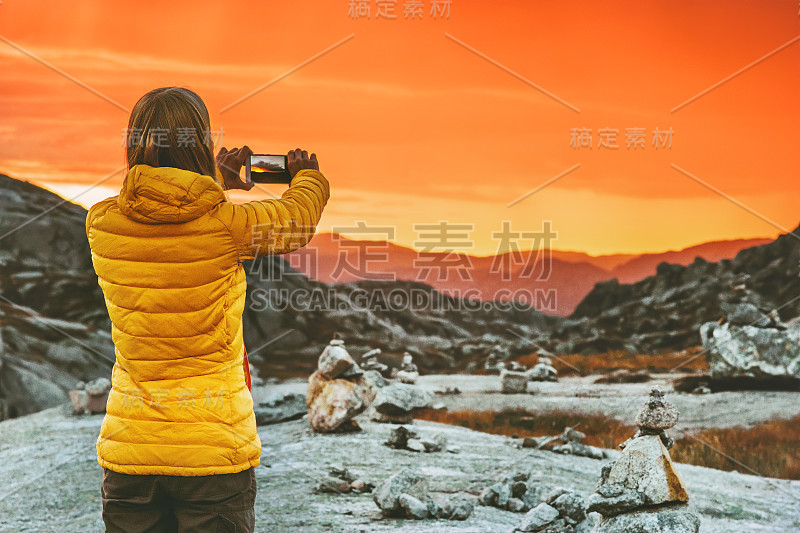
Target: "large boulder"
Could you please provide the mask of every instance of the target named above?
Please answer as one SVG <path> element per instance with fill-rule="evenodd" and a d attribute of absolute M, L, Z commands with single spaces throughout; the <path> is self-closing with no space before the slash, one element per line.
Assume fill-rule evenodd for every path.
<path fill-rule="evenodd" d="M 358 425 L 352 419 L 366 409 L 370 394 L 367 386 L 361 381 L 356 382 L 344 379 L 335 379 L 331 380 L 324 377 L 321 372 L 317 371 L 310 376 L 308 390 L 306 397 L 310 425 L 316 432 L 327 433 L 358 429 Z"/>
<path fill-rule="evenodd" d="M 800 328 L 791 323 L 788 328 L 766 327 L 759 327 L 752 325 L 736 325 L 730 322 L 721 325 L 716 322 L 707 322 L 700 327 L 700 334 L 703 346 L 706 351 L 712 378 L 749 377 L 761 378 L 780 377 L 790 377 L 800 379 Z"/>
<path fill-rule="evenodd" d="M 601 485 L 618 485 L 641 494 L 646 505 L 654 505 L 678 502 L 687 502 L 689 498 L 686 488 L 680 475 L 674 467 L 668 452 L 658 435 L 644 435 L 631 440 L 621 455 L 603 474 Z"/>
<path fill-rule="evenodd" d="M 392 384 L 379 388 L 375 396 L 373 403 L 377 415 L 376 419 L 380 421 L 402 423 L 410 423 L 413 410 L 429 407 L 433 401 L 433 397 L 431 393 L 414 385 L 399 383 Z"/>

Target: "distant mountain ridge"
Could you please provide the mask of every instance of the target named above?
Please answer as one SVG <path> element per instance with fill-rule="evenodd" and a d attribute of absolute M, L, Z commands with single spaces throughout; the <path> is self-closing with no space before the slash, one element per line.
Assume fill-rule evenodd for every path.
<path fill-rule="evenodd" d="M 618 349 L 644 353 L 680 350 L 699 344 L 698 325 L 722 316 L 718 300 L 739 272 L 752 275 L 752 289 L 777 307 L 784 321 L 800 315 L 800 228 L 791 234 L 741 251 L 733 258 L 714 263 L 697 258 L 687 266 L 659 263 L 655 274 L 633 284 L 622 284 L 615 279 L 597 282 L 585 297 L 571 294 L 579 303 L 568 318 L 544 314 L 526 305 L 501 306 L 443 295 L 429 285 L 415 281 L 367 280 L 332 285 L 316 281 L 295 270 L 284 260 L 297 261 L 302 255 L 269 257 L 246 263 L 248 291 L 244 320 L 245 341 L 253 364 L 263 377 L 309 375 L 321 350 L 335 332 L 343 333 L 349 350 L 356 356 L 371 348 L 381 348 L 387 357 L 396 357 L 409 350 L 422 372 L 457 372 L 476 367 L 492 350 L 502 358 L 528 354 L 542 347 L 557 353 L 595 353 Z M 110 321 L 92 265 L 85 229 L 86 209 L 38 186 L 0 174 L 0 395 L 0 417 L 20 416 L 62 403 L 74 382 L 109 375 L 115 356 Z M 608 275 L 608 271 L 594 265 L 554 258 L 553 279 L 563 284 L 560 291 L 568 291 L 570 278 Z M 288 305 L 281 299 L 296 294 L 320 297 L 302 305 Z M 477 265 L 485 269 L 493 258 L 475 258 Z M 397 305 L 398 299 L 415 304 Z M 569 273 L 561 265 L 574 265 Z"/>
<path fill-rule="evenodd" d="M 397 280 L 422 281 L 447 294 L 469 294 L 482 300 L 510 300 L 515 295 L 543 312 L 567 317 L 598 282 L 616 279 L 622 283 L 633 283 L 656 273 L 657 265 L 665 261 L 673 264 L 688 265 L 697 257 L 713 262 L 734 257 L 740 250 L 770 242 L 767 238 L 738 239 L 708 242 L 676 251 L 642 254 L 618 254 L 594 256 L 581 252 L 553 250 L 549 278 L 538 281 L 545 267 L 537 262 L 537 252 L 523 251 L 518 257 L 508 253 L 493 256 L 474 256 L 441 252 L 421 252 L 393 242 L 350 239 L 334 233 L 318 233 L 306 247 L 286 256 L 291 266 L 313 279 L 327 283 L 338 283 L 369 279 L 384 279 L 391 274 Z M 533 264 L 532 273 L 525 272 L 525 265 Z"/>

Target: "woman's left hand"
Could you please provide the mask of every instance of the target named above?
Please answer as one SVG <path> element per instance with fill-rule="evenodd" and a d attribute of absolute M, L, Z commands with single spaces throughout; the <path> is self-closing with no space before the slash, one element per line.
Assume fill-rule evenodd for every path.
<path fill-rule="evenodd" d="M 229 151 L 224 147 L 221 148 L 216 157 L 216 164 L 224 180 L 224 189 L 239 189 L 248 190 L 252 189 L 256 184 L 244 181 L 240 176 L 241 167 L 249 156 L 252 154 L 252 150 L 246 145 L 241 148 L 234 148 Z"/>

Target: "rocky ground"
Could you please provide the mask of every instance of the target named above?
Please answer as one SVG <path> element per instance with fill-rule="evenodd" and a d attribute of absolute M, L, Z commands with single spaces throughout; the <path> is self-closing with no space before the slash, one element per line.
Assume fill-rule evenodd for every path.
<path fill-rule="evenodd" d="M 259 488 L 256 506 L 259 532 L 370 532 L 393 531 L 426 532 L 509 532 L 521 522 L 523 515 L 480 505 L 467 521 L 415 521 L 382 518 L 370 494 L 352 495 L 314 494 L 313 487 L 332 465 L 343 464 L 374 484 L 407 467 L 428 476 L 433 492 L 476 496 L 484 488 L 515 472 L 530 472 L 541 484 L 573 488 L 588 496 L 596 487 L 604 461 L 513 447 L 510 439 L 451 426 L 418 421 L 413 424 L 423 438 L 445 435 L 449 444 L 461 448 L 461 453 L 416 453 L 383 446 L 393 426 L 373 423 L 360 416 L 363 432 L 354 434 L 320 435 L 312 433 L 305 419 L 258 427 L 263 446 L 262 463 L 256 470 Z M 66 405 L 0 423 L 0 504 L 0 532 L 102 531 L 99 488 L 103 471 L 96 462 L 95 443 L 103 415 L 71 416 Z M 784 532 L 800 530 L 800 482 L 771 479 L 680 464 L 678 468 L 688 487 L 692 507 L 703 519 L 701 531 L 709 533 Z M 457 382 L 450 378 L 424 378 L 426 385 L 440 381 L 465 388 L 464 398 L 444 397 L 449 401 L 462 401 L 470 395 L 468 384 L 490 383 L 490 377 Z M 269 395 L 298 388 L 298 382 L 269 387 Z M 643 395 L 632 393 L 636 398 L 624 412 L 637 408 Z M 679 405 L 690 396 L 673 394 L 670 399 Z M 495 394 L 483 394 L 483 398 L 494 399 Z M 257 389 L 255 396 L 267 393 Z"/>
<path fill-rule="evenodd" d="M 757 391 L 724 392 L 702 395 L 672 392 L 671 382 L 678 374 L 657 374 L 647 383 L 602 385 L 593 383 L 597 376 L 563 378 L 556 382 L 529 383 L 529 394 L 501 394 L 499 376 L 451 375 L 429 375 L 419 377 L 418 385 L 432 392 L 455 386 L 462 392 L 457 395 L 435 395 L 434 403 L 443 403 L 449 410 L 501 411 L 508 409 L 525 409 L 537 411 L 572 410 L 588 414 L 600 414 L 617 418 L 631 424 L 643 398 L 647 396 L 651 387 L 656 384 L 668 393 L 669 400 L 680 410 L 680 420 L 673 432 L 677 437 L 683 432 L 695 432 L 709 428 L 746 427 L 771 419 L 789 419 L 800 414 L 800 396 L 797 392 Z M 253 388 L 253 396 L 256 403 L 291 393 L 305 394 L 306 382 L 300 378 Z"/>

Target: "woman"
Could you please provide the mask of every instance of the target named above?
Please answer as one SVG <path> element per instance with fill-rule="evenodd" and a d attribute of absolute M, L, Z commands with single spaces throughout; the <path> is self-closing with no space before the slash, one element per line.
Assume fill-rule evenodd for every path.
<path fill-rule="evenodd" d="M 214 160 L 208 112 L 199 96 L 186 88 L 166 87 L 149 92 L 137 102 L 129 119 L 127 153 L 128 172 L 119 195 L 94 204 L 87 214 L 86 227 L 94 265 L 112 323 L 116 357 L 106 413 L 97 442 L 98 461 L 104 470 L 101 492 L 106 531 L 254 531 L 255 467 L 260 464 L 261 445 L 256 429 L 252 397 L 245 381 L 242 315 L 245 304 L 246 282 L 242 261 L 264 255 L 285 253 L 303 246 L 311 239 L 329 195 L 328 182 L 320 172 L 315 154 L 298 149 L 289 152 L 290 186 L 281 198 L 237 205 L 227 201 L 223 189 L 252 189 L 239 175 L 250 148 L 221 150 Z"/>

